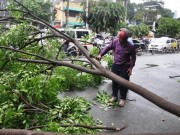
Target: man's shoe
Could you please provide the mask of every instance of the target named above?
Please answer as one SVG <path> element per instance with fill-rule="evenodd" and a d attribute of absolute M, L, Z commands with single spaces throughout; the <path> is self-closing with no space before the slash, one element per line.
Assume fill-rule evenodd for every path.
<path fill-rule="evenodd" d="M 125 100 L 124 99 L 120 99 L 119 105 L 120 107 L 124 107 L 125 105 Z"/>
<path fill-rule="evenodd" d="M 117 101 L 117 97 L 112 97 L 109 101 L 110 103 L 114 103 L 113 102 Z"/>

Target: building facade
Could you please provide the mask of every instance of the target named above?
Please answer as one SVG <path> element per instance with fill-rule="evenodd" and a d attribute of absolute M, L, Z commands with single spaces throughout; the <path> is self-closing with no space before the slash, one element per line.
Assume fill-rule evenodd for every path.
<path fill-rule="evenodd" d="M 81 6 L 81 2 L 72 0 L 70 0 L 69 3 L 66 1 L 60 1 L 59 3 L 55 4 L 55 13 L 56 11 L 54 22 L 55 27 L 60 28 L 60 27 L 64 27 L 68 24 L 69 27 L 84 27 L 85 25 L 85 23 L 81 22 L 80 17 L 80 16 L 83 12 L 83 6 Z"/>
<path fill-rule="evenodd" d="M 7 4 L 7 0 L 0 0 L 0 9 L 5 9 Z M 0 11 L 0 16 L 3 17 L 8 16 L 10 14 L 6 11 Z"/>

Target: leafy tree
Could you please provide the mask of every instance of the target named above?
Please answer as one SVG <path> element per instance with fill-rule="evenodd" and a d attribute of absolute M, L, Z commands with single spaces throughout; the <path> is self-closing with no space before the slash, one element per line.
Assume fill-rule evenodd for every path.
<path fill-rule="evenodd" d="M 24 14 L 28 13 L 29 17 L 28 18 L 23 14 L 13 14 L 13 10 L 9 10 L 11 17 L 2 17 L 1 21 L 5 20 L 11 22 L 16 22 L 16 25 L 11 27 L 10 30 L 3 31 L 0 37 L 0 55 L 1 59 L 0 64 L 1 69 L 0 76 L 1 74 L 0 85 L 1 92 L 0 105 L 0 124 L 5 123 L 6 128 L 17 126 L 28 129 L 32 129 L 56 132 L 65 131 L 62 133 L 72 133 L 74 130 L 76 134 L 85 133 L 91 134 L 93 130 L 86 130 L 83 128 L 98 129 L 107 129 L 107 127 L 97 126 L 87 113 L 89 103 L 82 99 L 70 99 L 58 100 L 57 97 L 58 88 L 61 88 L 58 82 L 64 82 L 66 76 L 62 76 L 61 67 L 70 68 L 74 69 L 72 74 L 68 77 L 76 80 L 74 72 L 80 71 L 84 73 L 81 74 L 89 73 L 98 76 L 106 77 L 128 88 L 165 110 L 175 115 L 180 116 L 180 108 L 178 105 L 171 103 L 142 87 L 131 82 L 127 81 L 111 72 L 112 71 L 106 69 L 96 60 L 89 53 L 78 41 L 59 31 L 50 25 L 45 21 L 37 17 L 33 14 L 25 7 L 17 1 L 13 0 L 25 10 Z M 61 49 L 62 45 L 59 39 L 69 40 L 71 43 L 75 44 L 85 57 L 85 60 L 81 60 L 73 58 L 69 58 L 69 60 L 63 58 L 61 54 L 63 53 Z M 0 133 L 5 134 L 22 134 L 39 134 L 35 132 L 20 130 L 7 129 L 9 130 L 0 130 Z M 32 25 L 33 22 L 39 23 L 48 29 L 43 31 Z M 110 127 L 109 130 L 121 130 L 119 129 Z M 88 80 L 92 80 L 89 76 L 85 76 Z M 76 130 L 78 126 L 81 130 Z M 42 33 L 42 37 L 38 35 Z M 24 112 L 28 112 L 26 116 Z M 64 130 L 63 126 L 67 127 Z M 44 125 L 40 124 L 44 123 Z"/>
<path fill-rule="evenodd" d="M 149 30 L 148 26 L 142 23 L 142 24 L 139 25 L 139 29 L 140 33 L 139 37 L 142 37 L 148 35 L 149 31 Z"/>
<path fill-rule="evenodd" d="M 111 32 L 114 36 L 119 28 L 118 25 L 121 21 L 124 21 L 125 14 L 125 10 L 123 6 L 122 6 L 120 2 L 114 3 L 110 2 L 112 1 L 104 0 L 100 0 L 102 1 L 94 2 L 96 1 L 91 1 L 89 5 L 89 15 L 86 21 L 85 11 L 84 14 L 82 16 L 83 21 L 85 22 L 87 21 L 89 25 L 90 28 L 97 33 L 102 31 L 105 32 Z"/>
<path fill-rule="evenodd" d="M 133 20 L 134 20 L 139 23 L 143 22 L 143 20 L 144 12 L 141 10 L 137 10 L 136 14 L 134 16 Z"/>
<path fill-rule="evenodd" d="M 132 21 L 136 13 L 136 10 L 137 4 L 128 2 L 127 9 L 127 20 Z"/>
<path fill-rule="evenodd" d="M 18 2 L 22 4 L 29 9 L 30 9 L 29 11 L 33 14 L 42 19 L 48 22 L 52 21 L 51 20 L 52 15 L 53 17 L 53 13 L 51 12 L 52 4 L 50 0 L 18 0 Z M 28 11 L 26 11 L 13 0 L 9 0 L 10 4 L 9 7 L 11 7 L 11 9 L 15 8 L 22 11 L 26 12 Z M 31 17 L 27 14 L 29 13 L 26 13 L 26 17 Z M 16 13 L 20 13 L 18 12 L 13 12 Z"/>
<path fill-rule="evenodd" d="M 128 28 L 131 33 L 132 37 L 137 38 L 137 37 L 140 38 L 145 36 L 148 35 L 149 31 L 149 30 L 148 26 L 142 23 L 143 24 L 133 26 L 129 26 Z"/>
<path fill-rule="evenodd" d="M 173 18 L 174 14 L 175 13 L 171 13 L 173 12 L 169 9 L 165 8 L 161 8 L 160 10 L 159 8 L 159 13 L 162 17 L 167 18 Z"/>
<path fill-rule="evenodd" d="M 173 18 L 173 14 L 174 15 L 170 9 L 164 8 L 163 9 L 164 2 L 163 1 L 151 0 L 150 1 L 146 0 L 145 0 L 143 4 L 145 7 L 148 6 L 155 5 L 154 9 L 155 8 L 156 9 L 156 13 L 153 14 L 160 14 L 162 17 Z"/>
<path fill-rule="evenodd" d="M 164 3 L 163 1 L 151 0 L 144 0 L 144 2 L 139 4 L 132 3 L 131 6 L 128 7 L 128 10 L 132 11 L 134 8 L 136 11 L 136 12 L 133 18 L 136 22 L 150 22 L 150 21 L 152 22 L 157 20 L 157 15 L 162 15 L 160 16 L 165 17 L 172 18 L 174 14 L 172 12 L 170 9 L 163 8 Z M 130 13 L 129 14 L 130 16 Z"/>
<path fill-rule="evenodd" d="M 156 35 L 159 36 L 163 36 L 176 37 L 177 34 L 179 34 L 180 28 L 180 24 L 178 20 L 170 18 L 160 18 L 157 23 L 158 23 L 158 26 Z"/>
<path fill-rule="evenodd" d="M 138 26 L 134 25 L 132 26 L 131 26 L 128 28 L 130 32 L 132 37 L 135 38 L 139 36 L 137 35 L 141 35 L 139 33 Z"/>

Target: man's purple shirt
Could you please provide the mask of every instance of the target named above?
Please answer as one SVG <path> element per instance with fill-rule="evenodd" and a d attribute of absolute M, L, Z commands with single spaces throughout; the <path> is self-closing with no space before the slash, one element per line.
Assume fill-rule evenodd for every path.
<path fill-rule="evenodd" d="M 132 45 L 128 42 L 129 43 L 125 46 L 121 45 L 118 38 L 115 39 L 107 46 L 101 51 L 100 55 L 103 56 L 104 56 L 108 51 L 113 50 L 114 58 L 114 63 L 120 65 L 129 64 L 131 69 L 135 66 L 136 56 L 136 52 L 134 46 Z"/>

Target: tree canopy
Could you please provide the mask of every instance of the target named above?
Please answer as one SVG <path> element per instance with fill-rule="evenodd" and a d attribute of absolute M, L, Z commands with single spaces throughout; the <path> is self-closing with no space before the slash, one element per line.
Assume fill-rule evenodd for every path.
<path fill-rule="evenodd" d="M 51 10 L 52 6 L 53 6 L 50 0 L 45 0 L 47 1 L 41 0 L 19 0 L 18 2 L 20 3 L 29 9 L 30 12 L 40 18 L 48 22 L 52 21 L 51 20 L 51 16 L 52 18 L 53 14 Z M 13 1 L 15 0 L 9 0 L 8 4 L 7 2 L 9 8 L 13 10 L 15 7 L 16 11 L 17 9 L 22 11 L 27 12 L 24 8 L 23 9 L 21 5 L 20 7 L 16 2 Z M 26 17 L 30 17 L 28 13 L 26 13 Z M 21 12 L 14 12 L 12 13 L 17 13 L 17 14 Z"/>
<path fill-rule="evenodd" d="M 114 36 L 119 28 L 118 25 L 122 20 L 123 23 L 125 15 L 125 10 L 121 3 L 120 2 L 114 3 L 108 0 L 101 0 L 99 1 L 90 1 L 89 6 L 89 14 L 87 19 L 86 17 L 86 13 L 85 11 L 82 17 L 84 22 L 88 22 L 90 28 L 97 33 L 101 32 L 101 31 L 105 32 L 109 32 L 114 34 Z M 84 5 L 85 8 L 85 3 L 83 3 Z"/>
<path fill-rule="evenodd" d="M 178 36 L 178 35 L 180 32 L 180 21 L 176 20 L 177 19 L 167 18 L 161 18 L 157 21 L 158 25 L 157 31 L 156 35 L 159 36 L 166 36 L 173 37 L 173 38 Z"/>
<path fill-rule="evenodd" d="M 163 8 L 164 2 L 162 1 L 152 0 L 148 1 L 150 0 L 144 0 L 143 3 L 138 4 L 134 3 L 130 3 L 129 1 L 128 6 L 128 17 L 129 21 L 133 21 L 133 20 L 138 22 L 155 21 L 157 20 L 156 16 L 158 15 L 162 15 L 160 16 L 168 18 L 173 18 L 174 13 L 169 9 Z M 133 15 L 135 16 L 132 16 Z"/>

